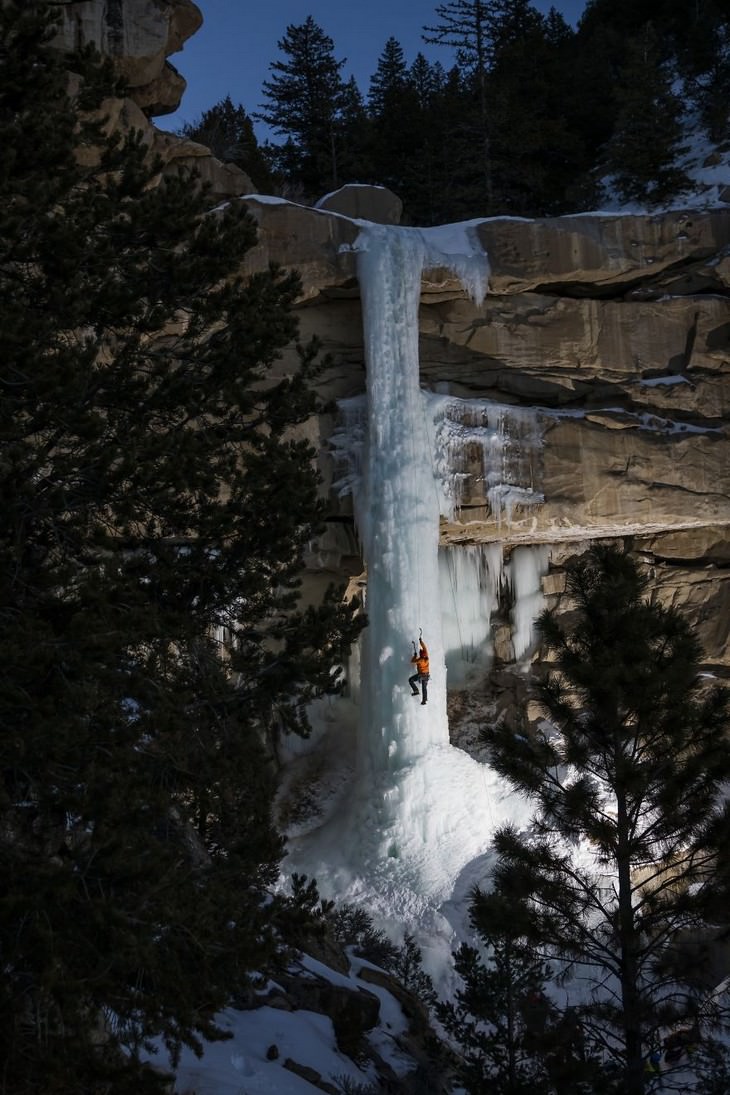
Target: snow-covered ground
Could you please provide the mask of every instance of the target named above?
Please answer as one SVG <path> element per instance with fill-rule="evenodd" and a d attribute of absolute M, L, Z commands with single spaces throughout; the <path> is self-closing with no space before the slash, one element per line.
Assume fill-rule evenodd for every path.
<path fill-rule="evenodd" d="M 730 147 L 726 141 L 718 147 L 709 142 L 707 134 L 692 108 L 688 108 L 684 125 L 685 134 L 683 145 L 686 150 L 677 162 L 677 167 L 683 170 L 690 182 L 690 188 L 665 206 L 648 208 L 640 203 L 630 203 L 623 201 L 612 188 L 610 176 L 602 180 L 605 195 L 599 211 L 612 214 L 621 213 L 629 215 L 655 214 L 664 210 L 679 209 L 707 209 L 719 207 L 727 209 L 730 196 Z"/>
<path fill-rule="evenodd" d="M 286 1066 L 287 1060 L 319 1074 L 322 1080 L 334 1086 L 345 1080 L 364 1086 L 376 1080 L 372 1069 L 360 1068 L 337 1048 L 332 1021 L 327 1016 L 302 1009 L 290 1011 L 268 1005 L 256 1009 L 243 1011 L 230 1009 L 218 1016 L 219 1027 L 231 1034 L 231 1039 L 208 1044 L 201 1059 L 190 1050 L 184 1049 L 176 1073 L 176 1095 L 311 1095 L 317 1089 L 310 1080 Z M 366 986 L 380 1001 L 380 1021 L 369 1037 L 374 1048 L 399 1077 L 413 1069 L 413 1060 L 399 1049 L 398 1040 L 408 1027 L 399 1004 L 387 990 L 370 981 Z M 339 973 L 306 955 L 302 960 L 302 972 L 325 978 L 330 983 L 356 990 L 363 985 L 356 974 L 370 963 L 354 959 L 349 977 Z M 158 1054 L 157 1064 L 164 1060 L 165 1053 Z"/>

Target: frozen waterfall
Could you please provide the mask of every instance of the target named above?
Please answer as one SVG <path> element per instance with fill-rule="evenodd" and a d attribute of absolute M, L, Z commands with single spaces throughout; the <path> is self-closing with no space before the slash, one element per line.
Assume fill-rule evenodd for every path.
<path fill-rule="evenodd" d="M 517 581 L 503 565 L 501 545 L 480 546 L 461 554 L 439 551 L 439 519 L 458 508 L 448 450 L 454 445 L 459 402 L 421 391 L 419 382 L 418 317 L 422 274 L 427 269 L 446 268 L 458 276 L 467 292 L 479 303 L 487 290 L 488 264 L 471 222 L 427 230 L 362 223 L 355 245 L 361 293 L 367 381 L 367 398 L 345 401 L 346 428 L 334 445 L 346 450 L 348 470 L 339 486 L 351 495 L 367 570 L 367 627 L 361 636 L 358 745 L 354 780 L 327 823 L 306 837 L 289 841 L 291 867 L 315 875 L 326 891 L 366 901 L 373 912 L 409 922 L 448 898 L 463 867 L 487 852 L 496 825 L 526 818 L 525 808 L 489 768 L 449 744 L 446 698 L 446 663 L 455 651 L 468 663 L 488 642 L 491 613 L 501 585 L 509 582 L 535 599 L 533 572 L 523 564 Z M 469 429 L 479 435 L 484 454 L 484 478 L 491 504 L 508 515 L 512 500 L 531 494 L 507 476 L 505 415 L 489 407 Z M 410 659 L 421 628 L 432 666 L 427 707 L 412 697 L 408 686 Z M 529 620 L 518 613 L 521 642 L 529 635 Z"/>
<path fill-rule="evenodd" d="M 475 297 L 484 297 L 488 274 L 486 258 L 464 228 L 460 240 L 439 230 L 400 229 L 368 224 L 356 243 L 362 302 L 367 376 L 367 442 L 357 517 L 368 573 L 368 627 L 363 636 L 362 674 L 369 684 L 362 692 L 364 764 L 369 766 L 371 776 L 397 772 L 436 746 L 448 744 L 444 653 L 439 592 L 438 545 L 440 493 L 433 465 L 428 420 L 419 384 L 418 317 L 422 273 L 425 267 L 455 267 Z M 428 708 L 422 710 L 407 688 L 412 648 L 421 628 L 432 659 Z"/>

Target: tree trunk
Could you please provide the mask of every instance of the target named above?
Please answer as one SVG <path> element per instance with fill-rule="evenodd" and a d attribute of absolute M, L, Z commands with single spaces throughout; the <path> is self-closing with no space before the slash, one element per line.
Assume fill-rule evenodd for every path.
<path fill-rule="evenodd" d="M 637 962 L 636 958 L 638 943 L 632 898 L 631 865 L 629 842 L 629 825 L 626 796 L 620 787 L 617 794 L 617 854 L 619 929 L 619 943 L 621 955 L 621 992 L 626 1060 L 625 1095 L 644 1095 L 645 1084 L 643 1057 L 640 1000 L 637 982 Z M 616 749 L 616 768 L 621 764 L 620 750 Z"/>
<path fill-rule="evenodd" d="M 514 989 L 512 977 L 512 951 L 508 942 L 505 953 L 505 968 L 507 976 L 507 1019 L 508 1073 L 510 1090 L 516 1087 L 516 1064 L 515 1041 L 515 1004 Z"/>
<path fill-rule="evenodd" d="M 478 66 L 480 119 L 482 130 L 483 165 L 487 213 L 492 213 L 493 190 L 491 164 L 491 154 L 486 86 L 486 69 L 487 65 L 486 50 L 484 42 L 484 33 L 481 22 L 477 18 L 476 31 L 477 61 Z"/>
<path fill-rule="evenodd" d="M 331 170 L 331 180 L 332 188 L 335 189 L 338 187 L 338 171 L 337 158 L 336 137 L 334 128 L 330 130 L 330 148 Z"/>

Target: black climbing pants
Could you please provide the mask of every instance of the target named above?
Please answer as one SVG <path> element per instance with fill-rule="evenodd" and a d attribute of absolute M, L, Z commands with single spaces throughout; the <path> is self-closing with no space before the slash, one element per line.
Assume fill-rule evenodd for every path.
<path fill-rule="evenodd" d="M 427 703 L 427 686 L 429 679 L 429 674 L 422 674 L 416 673 L 409 678 L 409 682 L 413 696 L 418 694 L 418 689 L 417 685 L 420 681 L 422 694 L 422 702 Z"/>

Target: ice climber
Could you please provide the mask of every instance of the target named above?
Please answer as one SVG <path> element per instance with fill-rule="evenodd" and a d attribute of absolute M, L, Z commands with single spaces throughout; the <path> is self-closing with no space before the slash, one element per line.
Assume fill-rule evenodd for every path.
<path fill-rule="evenodd" d="M 413 696 L 418 696 L 418 684 L 420 681 L 422 692 L 422 705 L 427 704 L 427 686 L 429 679 L 429 662 L 428 651 L 423 639 L 419 635 L 419 645 L 420 649 L 416 652 L 416 646 L 415 641 L 412 642 L 414 653 L 411 659 L 411 663 L 416 665 L 416 673 L 409 677 L 409 682 Z"/>

